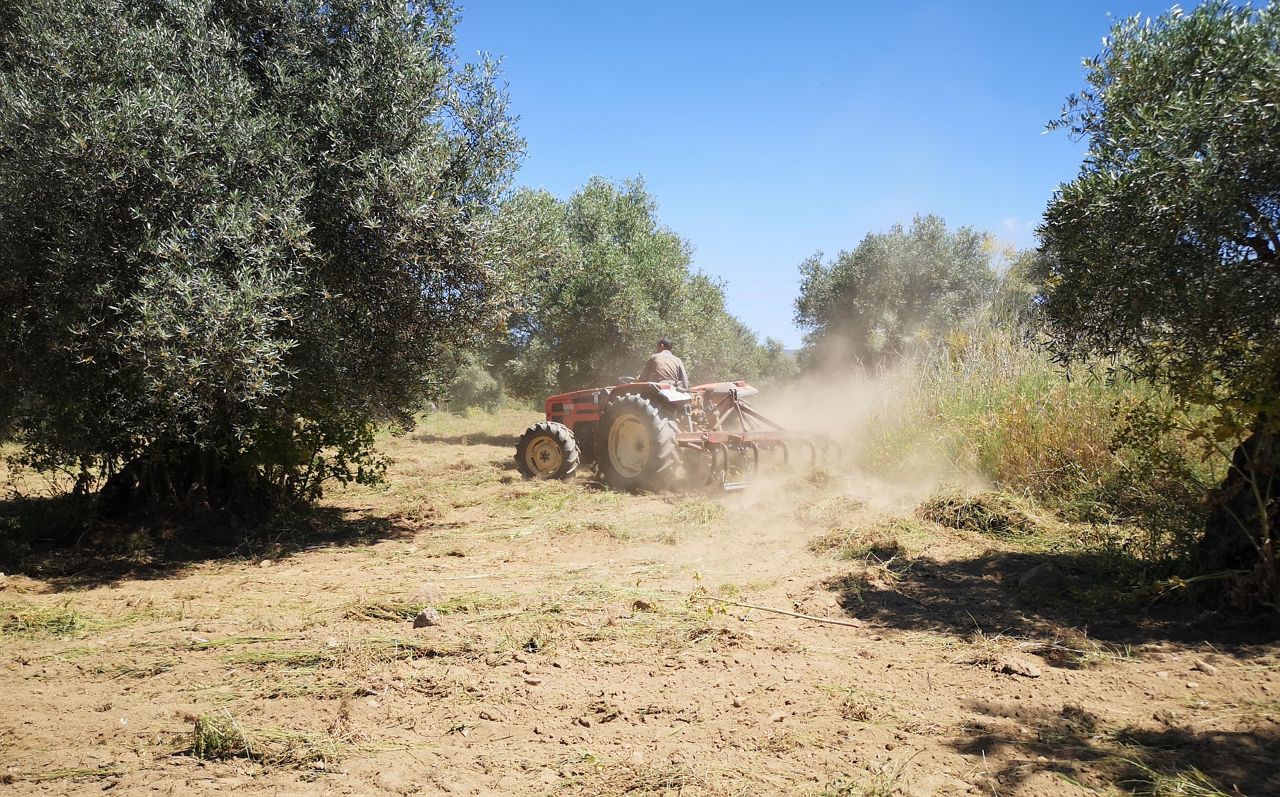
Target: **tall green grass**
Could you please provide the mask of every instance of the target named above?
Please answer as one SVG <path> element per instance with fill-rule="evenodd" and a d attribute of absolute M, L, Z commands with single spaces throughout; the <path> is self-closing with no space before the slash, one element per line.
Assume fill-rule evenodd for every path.
<path fill-rule="evenodd" d="M 1183 429 L 1193 425 L 1164 393 L 1154 387 L 1123 380 L 1109 380 L 1086 371 L 1067 373 L 1026 335 L 986 322 L 926 343 L 910 356 L 879 373 L 881 401 L 858 433 L 859 464 L 869 471 L 902 478 L 931 461 L 954 473 L 977 474 L 997 488 L 1032 499 L 1070 521 L 1130 527 L 1126 544 L 1136 556 L 1148 560 L 1185 561 L 1192 557 L 1204 516 L 1204 496 L 1222 475 L 1226 462 L 1205 452 Z"/>

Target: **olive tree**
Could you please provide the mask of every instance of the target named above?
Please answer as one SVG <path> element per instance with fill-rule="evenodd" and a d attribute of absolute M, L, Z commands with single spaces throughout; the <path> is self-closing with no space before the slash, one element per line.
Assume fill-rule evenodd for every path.
<path fill-rule="evenodd" d="M 949 231 L 943 219 L 933 214 L 915 218 L 909 228 L 896 224 L 888 232 L 867 234 L 854 250 L 840 252 L 834 260 L 825 263 L 820 252 L 800 264 L 802 282 L 796 304 L 796 324 L 807 330 L 804 355 L 812 363 L 852 362 L 870 366 L 908 351 L 913 342 L 949 329 L 989 298 L 997 280 L 992 264 L 993 252 L 990 236 L 967 226 Z"/>
<path fill-rule="evenodd" d="M 1088 142 L 1088 151 L 1078 176 L 1055 193 L 1040 231 L 1043 247 L 1036 277 L 1045 286 L 1041 310 L 1051 326 L 1054 348 L 1064 363 L 1105 355 L 1136 377 L 1164 385 L 1188 407 L 1206 407 L 1211 419 L 1205 438 L 1228 449 L 1237 443 L 1226 480 L 1215 493 L 1203 548 L 1211 567 L 1257 567 L 1275 591 L 1275 531 L 1280 502 L 1276 472 L 1280 457 L 1280 6 L 1274 1 L 1259 9 L 1212 1 L 1188 13 L 1175 9 L 1155 20 L 1127 19 L 1115 25 L 1102 53 L 1086 62 L 1088 87 L 1068 100 L 1061 118 L 1053 124 Z"/>
<path fill-rule="evenodd" d="M 455 10 L 445 0 L 11 0 L 0 14 L 0 371 L 0 428 L 20 443 L 29 464 L 79 474 L 81 489 L 107 474 L 115 497 L 233 502 L 314 497 L 324 478 L 369 479 L 377 474 L 370 447 L 374 422 L 404 416 L 448 377 L 441 367 L 493 323 L 498 306 L 488 220 L 521 147 L 492 63 L 462 64 L 454 53 Z"/>
<path fill-rule="evenodd" d="M 658 221 L 656 202 L 639 179 L 617 184 L 595 177 L 564 202 L 544 191 L 521 190 L 504 203 L 501 214 L 511 313 L 506 331 L 490 355 L 508 390 L 520 397 L 540 398 L 549 392 L 615 383 L 620 376 L 635 375 L 661 335 L 671 336 L 694 381 L 784 375 L 789 362 L 780 351 L 761 347 L 754 332 L 727 311 L 721 283 L 691 268 L 691 245 Z"/>

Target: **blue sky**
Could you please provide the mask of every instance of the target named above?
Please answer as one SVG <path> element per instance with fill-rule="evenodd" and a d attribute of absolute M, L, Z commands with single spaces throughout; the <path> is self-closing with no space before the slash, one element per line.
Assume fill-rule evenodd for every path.
<path fill-rule="evenodd" d="M 528 152 L 515 181 L 565 197 L 596 174 L 616 181 L 641 175 L 659 204 L 660 221 L 694 245 L 694 266 L 725 281 L 729 309 L 761 333 L 798 347 L 802 335 L 792 322 L 798 262 L 820 249 L 829 256 L 854 246 L 867 234 L 923 213 L 937 212 L 951 224 L 980 227 L 1017 246 L 1032 246 L 1035 226 L 1055 187 L 1075 175 L 1084 148 L 1063 133 L 1043 134 L 1045 124 L 1083 83 L 1082 58 L 1097 54 L 1114 18 L 1162 13 L 1168 5 L 1122 0 L 1057 2 L 775 3 L 731 2 L 471 2 L 464 4 L 458 35 L 459 52 L 470 58 L 479 49 L 500 57 Z"/>

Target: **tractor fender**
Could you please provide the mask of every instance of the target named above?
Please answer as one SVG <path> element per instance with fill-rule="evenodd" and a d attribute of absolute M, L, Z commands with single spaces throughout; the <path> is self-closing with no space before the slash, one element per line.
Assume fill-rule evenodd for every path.
<path fill-rule="evenodd" d="M 609 395 L 609 401 L 628 394 L 639 394 L 654 400 L 658 400 L 671 405 L 679 405 L 689 403 L 692 399 L 692 394 L 669 383 L 651 383 L 647 382 L 620 385 L 613 388 Z"/>

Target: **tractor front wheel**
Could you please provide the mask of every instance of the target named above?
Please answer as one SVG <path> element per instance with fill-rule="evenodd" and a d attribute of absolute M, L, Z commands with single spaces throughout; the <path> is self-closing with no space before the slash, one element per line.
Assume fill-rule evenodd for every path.
<path fill-rule="evenodd" d="M 597 446 L 598 465 L 607 483 L 615 489 L 631 490 L 640 489 L 658 491 L 668 488 L 678 477 L 681 464 L 676 440 L 677 424 L 667 411 L 643 395 L 633 393 L 621 396 L 608 405 L 601 416 Z"/>
<path fill-rule="evenodd" d="M 580 463 L 580 453 L 578 444 L 571 430 L 563 424 L 549 421 L 532 424 L 524 433 L 516 446 L 517 469 L 528 479 L 569 479 L 577 470 Z"/>

